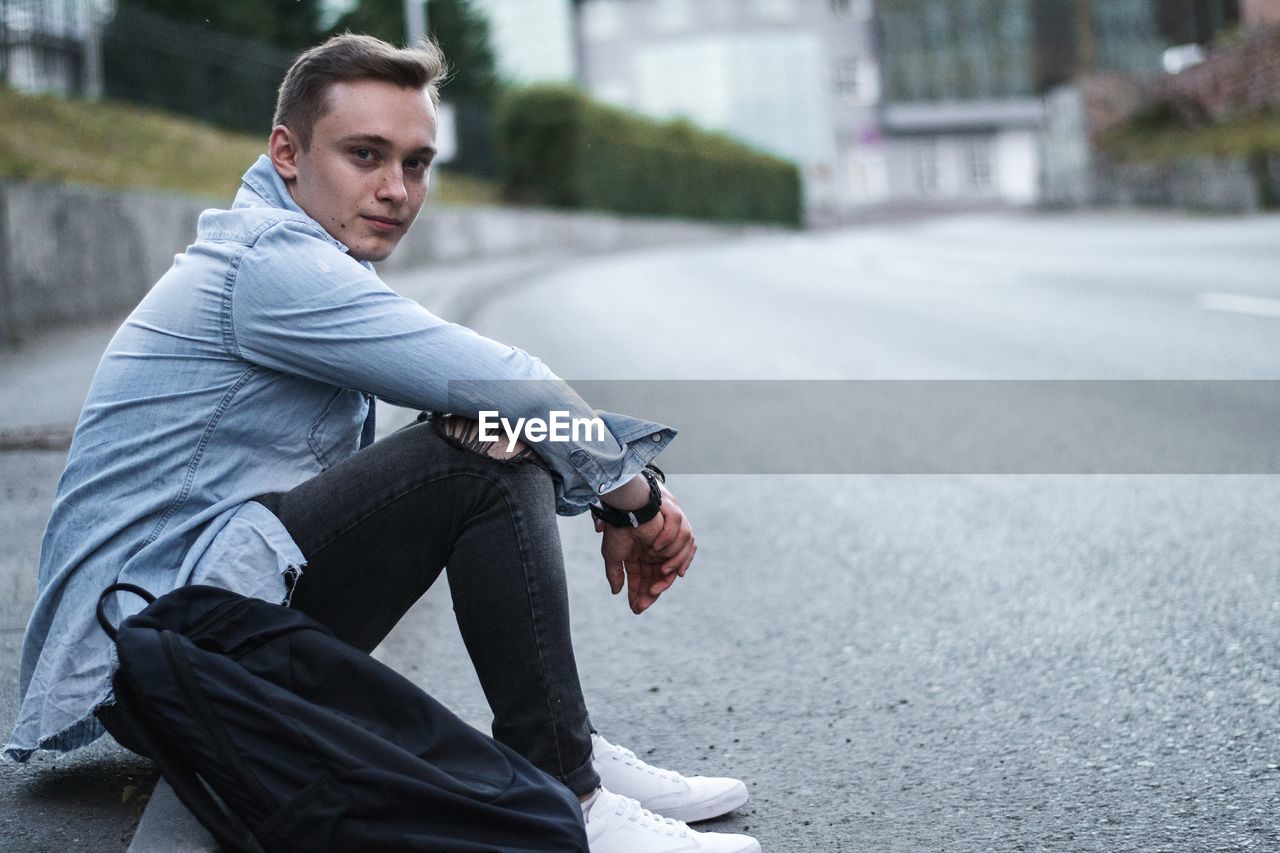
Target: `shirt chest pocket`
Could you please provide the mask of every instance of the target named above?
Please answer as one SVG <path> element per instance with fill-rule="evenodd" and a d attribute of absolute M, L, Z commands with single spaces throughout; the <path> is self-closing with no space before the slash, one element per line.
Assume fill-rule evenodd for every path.
<path fill-rule="evenodd" d="M 320 416 L 311 427 L 308 438 L 308 443 L 323 471 L 358 451 L 363 424 L 368 412 L 368 403 L 364 395 L 359 392 L 350 390 L 339 390 L 333 396 Z"/>

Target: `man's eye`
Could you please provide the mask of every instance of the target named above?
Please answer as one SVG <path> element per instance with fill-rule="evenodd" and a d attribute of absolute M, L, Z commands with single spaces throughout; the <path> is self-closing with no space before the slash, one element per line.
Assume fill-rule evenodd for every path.
<path fill-rule="evenodd" d="M 411 158 L 405 162 L 406 168 L 416 171 L 424 171 L 429 167 L 429 163 L 427 160 L 420 158 Z"/>
<path fill-rule="evenodd" d="M 358 148 L 353 151 L 355 158 L 362 160 L 372 160 L 374 156 L 373 150 L 366 148 Z"/>

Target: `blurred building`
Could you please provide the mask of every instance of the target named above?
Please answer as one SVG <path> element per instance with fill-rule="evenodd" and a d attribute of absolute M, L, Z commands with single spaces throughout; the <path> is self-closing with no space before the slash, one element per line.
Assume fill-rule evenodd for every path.
<path fill-rule="evenodd" d="M 577 71 L 573 0 L 470 0 L 473 8 L 485 16 L 489 24 L 490 42 L 497 62 L 499 74 L 506 80 L 517 83 L 568 82 L 576 79 Z"/>
<path fill-rule="evenodd" d="M 0 0 L 0 82 L 20 91 L 45 92 L 96 97 L 102 90 L 101 49 L 101 26 L 111 10 L 108 0 Z"/>
<path fill-rule="evenodd" d="M 1035 203 L 1040 199 L 1042 96 L 1057 85 L 1083 74 L 1118 72 L 1140 78 L 1161 73 L 1165 51 L 1176 45 L 1203 44 L 1240 20 L 1238 0 L 947 0 L 879 0 L 877 5 L 884 98 L 880 115 L 892 202 L 911 204 Z"/>
<path fill-rule="evenodd" d="M 811 220 L 848 218 L 871 208 L 1034 204 L 1042 200 L 1045 177 L 1045 96 L 1058 86 L 1083 76 L 1120 75 L 1139 80 L 1160 74 L 1172 59 L 1186 67 L 1203 55 L 1195 49 L 1243 21 L 1261 26 L 1280 21 L 1280 0 L 472 0 L 489 17 L 494 48 L 502 74 L 518 82 L 577 80 L 597 98 L 657 118 L 681 116 L 797 162 L 802 169 L 807 207 Z M 1170 56 L 1170 47 L 1193 46 Z"/>
<path fill-rule="evenodd" d="M 795 161 L 802 169 L 806 206 L 811 219 L 833 219 L 888 196 L 887 174 L 879 150 L 876 109 L 880 96 L 879 70 L 874 53 L 874 7 L 871 0 L 575 0 L 579 72 L 582 83 L 596 98 L 658 118 L 683 116 L 703 126 L 725 132 L 759 148 Z"/>

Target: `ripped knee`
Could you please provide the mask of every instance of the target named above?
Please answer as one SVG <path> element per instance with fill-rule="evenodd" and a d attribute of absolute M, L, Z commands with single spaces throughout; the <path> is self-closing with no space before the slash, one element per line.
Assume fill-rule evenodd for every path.
<path fill-rule="evenodd" d="M 462 450 L 473 452 L 499 462 L 510 464 L 519 464 L 525 462 L 542 463 L 538 456 L 522 441 L 518 440 L 511 446 L 506 440 L 486 441 L 480 439 L 479 432 L 479 425 L 476 420 L 456 415 L 431 415 L 430 420 L 435 433 L 448 443 Z"/>

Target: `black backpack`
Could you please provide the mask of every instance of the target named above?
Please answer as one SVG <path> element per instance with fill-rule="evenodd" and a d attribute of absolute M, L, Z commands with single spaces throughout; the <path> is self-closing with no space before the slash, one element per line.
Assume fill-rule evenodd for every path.
<path fill-rule="evenodd" d="M 135 585 L 116 584 L 104 591 L 97 610 L 99 622 L 116 641 L 120 666 L 113 681 L 117 705 L 182 801 L 227 850 L 306 851 L 587 851 L 580 806 L 570 791 L 502 744 L 473 729 L 406 679 L 298 611 L 206 586 L 182 587 L 157 599 Z M 119 590 L 141 594 L 150 604 L 114 630 L 103 612 L 109 595 Z"/>

